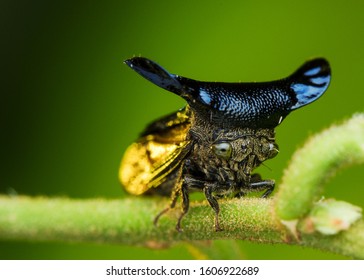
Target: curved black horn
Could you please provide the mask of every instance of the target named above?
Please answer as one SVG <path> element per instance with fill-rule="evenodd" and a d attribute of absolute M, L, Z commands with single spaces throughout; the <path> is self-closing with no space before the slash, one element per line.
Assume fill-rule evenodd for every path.
<path fill-rule="evenodd" d="M 140 74 L 152 82 L 161 87 L 179 95 L 186 99 L 193 111 L 207 121 L 212 121 L 216 123 L 222 123 L 225 127 L 230 126 L 240 126 L 256 128 L 271 128 L 276 126 L 292 111 L 316 100 L 325 92 L 329 84 L 331 75 L 328 62 L 322 58 L 315 59 L 307 62 L 302 66 L 293 74 L 287 78 L 271 82 L 249 83 L 238 83 L 204 82 L 194 80 L 169 73 L 159 65 L 145 58 L 138 57 L 126 61 L 127 64 Z"/>
<path fill-rule="evenodd" d="M 178 80 L 176 79 L 176 75 L 171 74 L 159 65 L 156 63 L 146 58 L 140 57 L 133 57 L 135 58 L 128 59 L 124 61 L 127 65 L 138 73 L 145 78 L 160 87 L 167 90 L 178 94 L 182 91 L 182 87 Z"/>

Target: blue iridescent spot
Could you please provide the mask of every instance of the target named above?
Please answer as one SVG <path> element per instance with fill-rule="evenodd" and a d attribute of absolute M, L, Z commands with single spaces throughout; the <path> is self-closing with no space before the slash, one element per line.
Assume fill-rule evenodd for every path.
<path fill-rule="evenodd" d="M 321 89 L 314 86 L 309 86 L 305 84 L 293 84 L 291 87 L 295 92 L 298 96 L 310 96 L 317 93 Z"/>
<path fill-rule="evenodd" d="M 309 70 L 304 73 L 305 76 L 312 76 L 317 74 L 321 71 L 321 67 L 316 67 L 314 68 Z"/>
<path fill-rule="evenodd" d="M 201 88 L 199 93 L 202 100 L 206 105 L 211 105 L 211 95 L 209 93 L 202 89 Z"/>
<path fill-rule="evenodd" d="M 312 102 L 321 96 L 327 88 L 328 84 L 326 86 L 322 87 L 310 86 L 305 84 L 301 84 L 300 83 L 296 84 L 292 84 L 291 88 L 296 94 L 297 102 L 293 107 L 292 105 L 291 109 L 296 109 Z"/>
<path fill-rule="evenodd" d="M 310 81 L 316 84 L 320 85 L 328 83 L 328 82 L 330 79 L 330 77 L 328 76 L 324 77 L 318 77 L 310 78 Z"/>

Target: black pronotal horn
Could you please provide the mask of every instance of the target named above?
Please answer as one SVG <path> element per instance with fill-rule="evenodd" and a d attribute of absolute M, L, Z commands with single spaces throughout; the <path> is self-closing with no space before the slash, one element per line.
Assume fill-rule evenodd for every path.
<path fill-rule="evenodd" d="M 325 92 L 330 82 L 331 74 L 329 63 L 324 58 L 319 58 L 308 61 L 289 77 L 279 80 L 268 82 L 246 83 L 202 82 L 179 76 L 168 72 L 163 68 L 154 62 L 146 58 L 140 57 L 135 57 L 125 61 L 125 63 L 145 78 L 157 85 L 167 90 L 175 93 L 186 99 L 193 111 L 208 121 L 219 122 L 224 124 L 224 126 L 239 126 L 257 128 L 271 128 L 276 126 L 292 111 L 316 100 Z"/>

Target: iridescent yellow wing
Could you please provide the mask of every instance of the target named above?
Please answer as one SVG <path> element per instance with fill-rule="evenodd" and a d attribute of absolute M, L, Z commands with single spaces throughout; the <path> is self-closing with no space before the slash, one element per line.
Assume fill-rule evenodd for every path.
<path fill-rule="evenodd" d="M 160 186 L 168 177 L 168 175 L 175 171 L 190 150 L 190 143 L 187 139 L 187 134 L 190 127 L 190 122 L 188 108 L 184 108 L 183 110 L 179 111 L 154 122 L 146 128 L 141 137 L 127 149 L 122 160 L 119 172 L 119 177 L 121 182 L 127 191 L 132 194 L 139 195 L 144 193 L 150 189 Z"/>

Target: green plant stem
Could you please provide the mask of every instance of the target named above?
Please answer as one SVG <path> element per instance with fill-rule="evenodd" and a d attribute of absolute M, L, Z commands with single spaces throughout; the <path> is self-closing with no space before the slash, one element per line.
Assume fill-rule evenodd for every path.
<path fill-rule="evenodd" d="M 276 202 L 275 210 L 280 219 L 285 220 L 294 220 L 302 217 L 309 212 L 315 202 L 319 200 L 323 193 L 325 183 L 339 170 L 351 165 L 360 164 L 364 164 L 364 114 L 356 114 L 350 119 L 340 125 L 335 125 L 312 137 L 299 149 L 295 152 L 289 165 L 286 169 L 275 200 Z"/>
<path fill-rule="evenodd" d="M 174 227 L 179 213 L 179 209 L 171 211 L 161 218 L 158 227 L 154 226 L 152 221 L 155 216 L 166 204 L 167 200 L 140 198 L 134 198 L 118 200 L 94 199 L 80 200 L 64 198 L 51 198 L 39 197 L 33 198 L 22 196 L 14 198 L 0 195 L 0 239 L 7 240 L 52 241 L 112 243 L 120 244 L 141 245 L 157 248 L 170 245 L 175 242 L 197 240 L 232 239 L 242 239 L 265 243 L 281 243 L 294 244 L 322 249 L 357 258 L 364 258 L 364 220 L 357 221 L 349 230 L 333 236 L 325 236 L 318 234 L 302 235 L 300 239 L 294 239 L 272 214 L 273 204 L 272 199 L 234 199 L 221 202 L 221 221 L 224 231 L 215 233 L 213 225 L 213 210 L 205 203 L 195 203 L 183 221 L 183 232 L 177 232 Z"/>
<path fill-rule="evenodd" d="M 168 204 L 168 200 L 155 198 L 151 199 L 135 197 L 121 200 L 89 199 L 78 200 L 65 198 L 34 198 L 22 196 L 14 198 L 0 196 L 0 239 L 27 240 L 49 240 L 95 242 L 119 243 L 128 244 L 166 244 L 182 240 L 205 240 L 227 238 L 239 238 L 258 239 L 262 241 L 280 242 L 283 238 L 284 232 L 280 231 L 269 214 L 270 200 L 262 200 L 258 199 L 229 201 L 222 205 L 221 219 L 225 232 L 215 232 L 213 210 L 206 204 L 195 204 L 183 221 L 183 233 L 178 233 L 175 228 L 180 209 L 173 210 L 162 216 L 157 227 L 153 225 L 153 218 Z"/>

